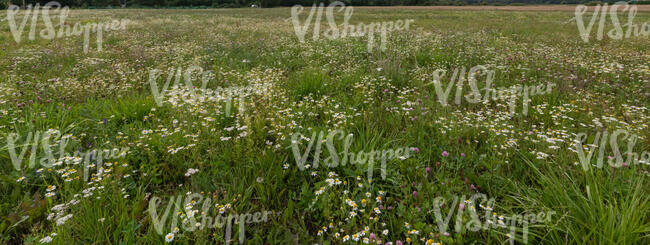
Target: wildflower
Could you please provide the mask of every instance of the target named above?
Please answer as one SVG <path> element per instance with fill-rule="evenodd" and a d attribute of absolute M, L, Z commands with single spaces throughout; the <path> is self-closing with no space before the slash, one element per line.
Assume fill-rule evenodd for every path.
<path fill-rule="evenodd" d="M 56 220 L 56 222 L 57 226 L 61 226 L 61 225 L 65 224 L 65 223 L 68 219 L 72 217 L 72 214 L 69 214 Z"/>
<path fill-rule="evenodd" d="M 24 180 L 25 179 L 27 178 L 23 176 L 23 177 L 18 178 L 16 182 L 18 183 Z"/>
<path fill-rule="evenodd" d="M 173 241 L 174 237 L 174 234 L 172 233 L 168 233 L 165 237 L 165 241 L 168 243 L 172 241 Z"/>
<path fill-rule="evenodd" d="M 430 173 L 431 169 L 430 167 L 426 167 L 425 169 L 425 173 L 428 175 Z"/>
<path fill-rule="evenodd" d="M 50 243 L 52 240 L 53 239 L 49 236 L 47 236 L 39 240 L 40 243 Z"/>
<path fill-rule="evenodd" d="M 47 187 L 47 191 L 49 192 L 53 192 L 52 191 L 56 190 L 56 186 L 50 185 Z"/>
<path fill-rule="evenodd" d="M 323 192 L 324 194 L 325 187 L 322 187 L 317 191 L 315 193 L 317 196 L 322 194 Z"/>
<path fill-rule="evenodd" d="M 198 172 L 199 170 L 197 169 L 189 168 L 185 174 L 186 177 L 188 177 Z"/>
<path fill-rule="evenodd" d="M 449 153 L 447 151 L 443 151 L 442 154 L 443 157 L 448 157 Z"/>

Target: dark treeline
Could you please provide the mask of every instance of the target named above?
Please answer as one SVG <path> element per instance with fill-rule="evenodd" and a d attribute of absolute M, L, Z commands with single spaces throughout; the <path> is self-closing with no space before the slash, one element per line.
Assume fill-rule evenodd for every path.
<path fill-rule="evenodd" d="M 310 7 L 313 3 L 320 2 L 327 4 L 333 1 L 301 0 L 58 0 L 62 5 L 77 8 L 95 8 L 120 7 L 122 2 L 126 2 L 126 7 L 146 7 L 163 8 L 186 7 L 194 8 L 217 7 L 249 7 L 253 6 L 262 7 L 292 6 L 297 4 Z M 518 5 L 525 4 L 595 4 L 599 1 L 589 0 L 342 0 L 346 5 L 353 6 L 416 6 L 439 5 L 509 5 L 514 4 Z M 42 5 L 50 1 L 34 0 L 0 0 L 0 8 L 5 8 L 10 4 L 21 6 L 38 3 Z M 617 2 L 614 0 L 606 0 L 602 2 Z"/>

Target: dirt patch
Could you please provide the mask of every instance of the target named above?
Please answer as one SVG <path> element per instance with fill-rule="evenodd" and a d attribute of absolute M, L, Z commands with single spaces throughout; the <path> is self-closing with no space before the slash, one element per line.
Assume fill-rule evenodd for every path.
<path fill-rule="evenodd" d="M 494 10 L 503 11 L 566 11 L 571 12 L 575 11 L 576 5 L 531 5 L 527 6 L 400 6 L 378 7 L 374 6 L 370 7 L 354 7 L 361 9 L 396 9 L 419 10 L 459 10 L 482 11 L 496 11 Z M 636 5 L 639 12 L 640 11 L 650 11 L 650 5 Z M 590 5 L 589 11 L 593 11 L 595 7 Z M 624 8 L 620 8 L 619 11 L 623 9 Z"/>

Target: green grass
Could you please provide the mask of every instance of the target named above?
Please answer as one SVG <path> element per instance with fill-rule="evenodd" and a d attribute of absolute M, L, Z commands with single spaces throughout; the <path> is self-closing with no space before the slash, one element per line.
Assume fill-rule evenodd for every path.
<path fill-rule="evenodd" d="M 366 38 L 322 39 L 300 43 L 291 24 L 289 8 L 266 9 L 162 10 L 72 10 L 69 23 L 128 18 L 133 22 L 123 31 L 104 32 L 104 51 L 97 52 L 91 35 L 91 51 L 84 55 L 82 37 L 14 42 L 7 25 L 0 24 L 0 109 L 0 244 L 34 244 L 54 232 L 53 244 L 161 244 L 171 229 L 168 221 L 162 235 L 157 234 L 148 210 L 151 198 L 160 197 L 159 215 L 171 196 L 199 193 L 221 205 L 231 204 L 225 215 L 275 211 L 269 222 L 246 224 L 246 244 L 342 244 L 341 237 L 368 229 L 364 238 L 373 233 L 384 243 L 411 240 L 414 245 L 429 240 L 446 244 L 508 244 L 507 228 L 456 231 L 457 214 L 453 212 L 448 236 L 439 232 L 433 212 L 434 199 L 482 193 L 496 200 L 492 211 L 503 216 L 554 211 L 551 221 L 529 225 L 528 244 L 650 244 L 649 165 L 582 169 L 572 143 L 578 133 L 587 133 L 592 138 L 598 132 L 624 129 L 639 136 L 633 152 L 649 151 L 650 59 L 648 37 L 582 42 L 573 18 L 573 12 L 455 11 L 356 9 L 350 23 L 414 19 L 411 29 L 390 34 L 385 49 L 368 52 Z M 23 143 L 28 133 L 54 128 L 71 137 L 66 152 L 130 147 L 124 158 L 104 160 L 106 172 L 88 182 L 82 180 L 84 165 L 64 164 L 45 169 L 23 167 L 17 172 L 13 167 L 4 136 L 18 132 Z M 441 106 L 431 81 L 435 69 L 467 68 L 482 64 L 495 72 L 494 88 L 555 82 L 558 86 L 549 94 L 532 96 L 527 116 L 521 113 L 521 99 L 515 115 L 510 115 L 505 101 L 454 104 L 456 89 L 450 93 L 448 106 Z M 383 180 L 376 160 L 372 183 L 366 179 L 367 165 L 347 165 L 329 169 L 322 166 L 330 151 L 323 143 L 319 169 L 298 170 L 291 148 L 291 135 L 337 130 L 353 135 L 348 152 L 418 147 L 407 159 L 387 161 L 387 176 Z M 169 69 L 194 65 L 214 73 L 206 88 L 216 92 L 200 103 L 181 96 L 157 106 L 149 84 L 149 71 L 154 68 L 165 72 L 158 81 L 163 83 Z M 224 228 L 176 232 L 173 244 L 224 244 Z M 228 102 L 220 90 L 250 87 L 242 103 L 231 103 L 231 114 L 225 113 Z M 61 225 L 48 218 L 54 206 L 78 200 L 61 214 L 73 216 Z M 650 22 L 650 14 L 639 11 L 634 23 Z M 343 152 L 345 140 L 333 139 L 336 152 Z M 629 141 L 618 138 L 619 147 L 625 154 Z M 347 198 L 359 205 L 353 218 Z M 342 184 L 329 187 L 327 178 L 338 178 Z M 49 185 L 57 186 L 53 197 L 45 197 Z M 313 147 L 306 161 L 312 165 L 315 158 Z M 232 239 L 239 240 L 239 228 L 233 227 Z M 208 212 L 211 218 L 220 212 L 213 206 Z M 190 168 L 200 170 L 194 175 L 184 176 Z M 38 145 L 36 159 L 46 156 Z M 443 216 L 455 210 L 444 205 Z M 464 225 L 470 219 L 467 212 L 461 216 Z M 91 197 L 82 192 L 94 186 Z M 27 162 L 32 151 L 30 147 L 24 154 Z M 370 211 L 381 204 L 381 214 Z M 609 145 L 604 156 L 614 155 Z M 516 238 L 522 244 L 520 226 Z M 382 203 L 375 201 L 382 190 Z M 419 235 L 407 233 L 415 228 Z M 302 140 L 301 153 L 307 146 Z"/>

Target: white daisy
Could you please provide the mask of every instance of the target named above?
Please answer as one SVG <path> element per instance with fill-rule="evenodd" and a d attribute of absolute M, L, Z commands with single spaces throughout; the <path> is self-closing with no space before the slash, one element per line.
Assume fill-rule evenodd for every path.
<path fill-rule="evenodd" d="M 165 241 L 168 243 L 172 241 L 173 241 L 174 237 L 174 234 L 172 233 L 168 233 L 165 237 Z"/>

